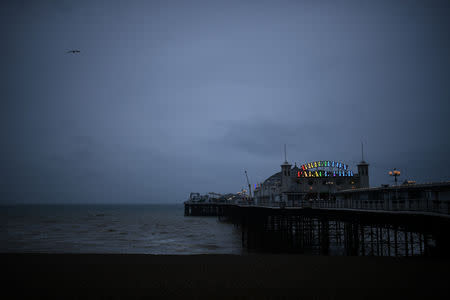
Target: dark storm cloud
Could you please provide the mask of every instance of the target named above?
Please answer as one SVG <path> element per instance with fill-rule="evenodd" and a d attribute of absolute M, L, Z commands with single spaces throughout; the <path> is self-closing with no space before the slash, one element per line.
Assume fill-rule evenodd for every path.
<path fill-rule="evenodd" d="M 371 165 L 371 185 L 389 182 L 386 172 L 394 166 L 403 170 L 402 177 L 423 181 L 448 180 L 450 144 L 448 136 L 450 88 L 448 84 L 450 65 L 450 9 L 447 1 L 220 1 L 3 1 L 0 5 L 2 41 L 1 53 L 0 152 L 0 202 L 180 202 L 192 191 L 235 192 L 245 185 L 244 169 L 248 170 L 251 182 L 259 182 L 278 171 L 283 158 L 283 144 L 287 144 L 288 161 L 300 164 L 311 160 L 330 159 L 345 161 L 355 168 L 361 158 L 360 141 L 365 142 L 365 158 Z M 82 51 L 78 55 L 66 54 L 73 47 Z"/>
<path fill-rule="evenodd" d="M 318 143 L 322 143 L 322 138 L 328 129 L 318 120 L 313 120 L 310 122 L 303 122 L 300 113 L 297 120 L 288 124 L 284 124 L 279 121 L 264 120 L 240 121 L 230 122 L 227 126 L 227 132 L 222 136 L 218 137 L 217 143 L 237 149 L 239 151 L 245 151 L 253 155 L 260 155 L 266 158 L 281 159 L 280 145 L 287 144 L 291 147 L 299 148 L 303 145 L 307 144 L 311 146 Z"/>

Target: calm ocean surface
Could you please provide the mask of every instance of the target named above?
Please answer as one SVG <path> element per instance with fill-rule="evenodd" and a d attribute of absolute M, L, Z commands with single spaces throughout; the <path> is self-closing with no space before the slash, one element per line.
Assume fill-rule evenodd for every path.
<path fill-rule="evenodd" d="M 132 253 L 167 254 L 242 254 L 240 231 L 230 224 L 220 223 L 216 217 L 184 217 L 184 208 L 182 204 L 175 205 L 28 205 L 0 206 L 0 252 L 90 253 Z"/>

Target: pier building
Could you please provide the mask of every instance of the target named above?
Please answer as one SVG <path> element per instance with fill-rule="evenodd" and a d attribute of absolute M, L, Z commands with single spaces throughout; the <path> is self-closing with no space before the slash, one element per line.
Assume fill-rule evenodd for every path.
<path fill-rule="evenodd" d="M 302 202 L 314 199 L 329 200 L 334 200 L 336 191 L 363 188 L 369 188 L 369 164 L 363 160 L 357 165 L 358 172 L 354 173 L 349 165 L 339 161 L 325 160 L 309 162 L 299 166 L 295 162 L 294 167 L 286 160 L 281 166 L 281 171 L 274 174 L 261 183 L 255 186 L 254 196 L 257 204 L 262 205 L 273 205 L 279 203 L 284 203 L 290 206 L 300 206 Z"/>
<path fill-rule="evenodd" d="M 397 186 L 386 186 L 367 188 L 340 190 L 335 193 L 336 200 L 335 204 L 339 207 L 358 207 L 363 208 L 370 207 L 388 210 L 402 210 L 427 211 L 450 214 L 450 181 L 439 182 L 416 184 L 411 184 L 407 182 Z"/>

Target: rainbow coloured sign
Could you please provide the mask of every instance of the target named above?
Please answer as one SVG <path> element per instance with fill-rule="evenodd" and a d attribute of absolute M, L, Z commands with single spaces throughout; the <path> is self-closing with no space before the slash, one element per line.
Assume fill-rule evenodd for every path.
<path fill-rule="evenodd" d="M 352 176 L 354 175 L 352 171 L 345 171 L 341 170 L 335 171 L 315 170 L 311 171 L 310 170 L 306 171 L 300 170 L 302 171 L 298 171 L 298 173 L 297 177 L 347 177 Z"/>
<path fill-rule="evenodd" d="M 327 167 L 330 168 L 342 169 L 343 170 L 348 171 L 348 165 L 345 164 L 341 162 L 333 161 L 315 161 L 302 165 L 300 168 L 304 171 L 311 169 Z"/>
<path fill-rule="evenodd" d="M 353 172 L 350 170 L 348 165 L 341 162 L 335 161 L 331 161 L 325 160 L 327 161 L 316 161 L 305 164 L 300 166 L 300 170 L 297 177 L 343 177 L 354 176 Z"/>

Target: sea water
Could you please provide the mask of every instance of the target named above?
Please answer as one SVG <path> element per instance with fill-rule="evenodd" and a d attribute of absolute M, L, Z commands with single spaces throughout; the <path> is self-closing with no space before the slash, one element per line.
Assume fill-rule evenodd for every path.
<path fill-rule="evenodd" d="M 182 204 L 172 205 L 26 205 L 0 206 L 0 252 L 85 253 L 126 253 L 161 254 L 242 254 L 241 239 L 240 231 L 230 224 L 222 223 L 218 221 L 217 217 L 184 217 L 184 208 Z"/>

